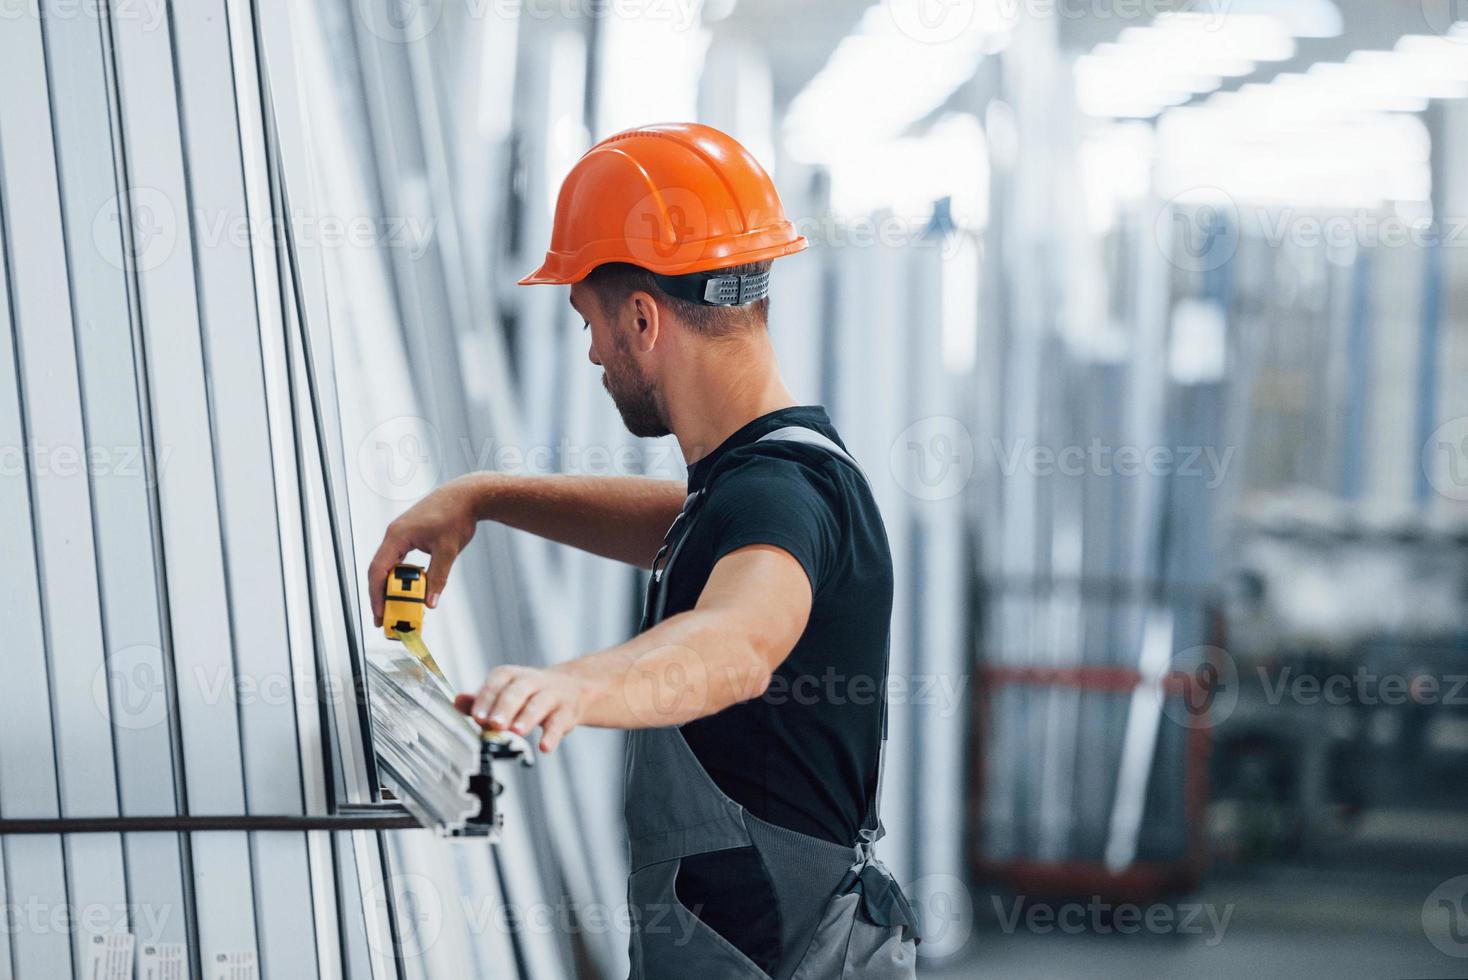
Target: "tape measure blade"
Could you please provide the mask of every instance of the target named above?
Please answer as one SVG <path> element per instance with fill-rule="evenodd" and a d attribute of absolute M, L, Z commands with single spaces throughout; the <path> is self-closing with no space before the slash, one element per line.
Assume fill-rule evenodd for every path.
<path fill-rule="evenodd" d="M 399 638 L 409 650 L 428 670 L 441 684 L 441 686 L 452 702 L 454 696 L 445 674 L 436 662 L 420 635 L 415 631 L 400 631 Z"/>

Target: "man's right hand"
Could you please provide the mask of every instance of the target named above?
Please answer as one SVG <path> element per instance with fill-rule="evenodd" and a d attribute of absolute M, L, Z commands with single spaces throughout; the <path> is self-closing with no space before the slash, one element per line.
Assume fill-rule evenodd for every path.
<path fill-rule="evenodd" d="M 393 568 L 411 551 L 415 549 L 429 554 L 432 558 L 427 573 L 426 599 L 429 608 L 436 607 L 454 560 L 474 536 L 477 526 L 475 514 L 475 489 L 469 477 L 452 481 L 433 491 L 391 523 L 368 569 L 368 585 L 375 625 L 382 626 L 385 582 Z"/>

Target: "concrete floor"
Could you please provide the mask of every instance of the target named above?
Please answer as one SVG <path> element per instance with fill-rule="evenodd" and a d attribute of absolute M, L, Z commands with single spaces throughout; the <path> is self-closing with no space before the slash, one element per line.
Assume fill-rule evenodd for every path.
<path fill-rule="evenodd" d="M 976 897 L 974 931 L 963 954 L 954 961 L 925 967 L 921 975 L 932 980 L 989 977 L 1011 980 L 1067 980 L 1073 978 L 1156 980 L 1227 978 L 1310 980 L 1383 980 L 1387 978 L 1468 978 L 1468 958 L 1448 957 L 1429 942 L 1422 927 L 1422 904 L 1441 881 L 1468 870 L 1462 866 L 1404 873 L 1373 871 L 1272 869 L 1216 880 L 1186 901 L 1202 905 L 1192 934 L 1137 932 L 1127 935 L 1072 928 L 1068 933 L 1041 923 L 1038 930 L 1023 923 L 1006 930 L 1000 923 L 1013 920 L 1013 907 L 1006 898 Z M 1222 930 L 1204 917 L 1211 909 L 1215 924 L 1227 914 Z"/>

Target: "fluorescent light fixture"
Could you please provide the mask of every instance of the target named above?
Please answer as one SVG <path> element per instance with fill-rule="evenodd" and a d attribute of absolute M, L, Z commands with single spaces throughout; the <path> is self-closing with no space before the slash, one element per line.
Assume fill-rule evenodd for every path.
<path fill-rule="evenodd" d="M 1428 67 L 1419 65 L 1413 57 L 1396 51 L 1363 51 L 1352 52 L 1345 64 L 1355 67 L 1361 73 L 1363 83 L 1387 89 L 1402 95 L 1415 96 L 1425 99 L 1455 99 L 1468 97 L 1468 80 L 1443 77 Z"/>
<path fill-rule="evenodd" d="M 1434 77 L 1454 81 L 1468 81 L 1468 47 L 1460 42 L 1439 36 L 1405 35 L 1396 42 L 1395 50 L 1408 58 L 1417 71 L 1430 74 Z"/>
<path fill-rule="evenodd" d="M 970 78 L 983 54 L 998 49 L 1010 26 L 997 14 L 1000 4 L 980 3 L 956 35 L 937 42 L 903 26 L 922 13 L 920 0 L 891 0 L 868 7 L 854 31 L 839 43 L 822 69 L 793 100 L 784 123 L 786 146 L 794 156 L 808 162 L 829 164 L 891 139 L 942 105 L 959 86 Z"/>
<path fill-rule="evenodd" d="M 1344 26 L 1341 12 L 1332 0 L 1213 0 L 1217 5 L 1224 6 L 1229 14 L 1242 15 L 1267 15 L 1278 19 L 1295 38 L 1332 38 L 1340 36 Z"/>
<path fill-rule="evenodd" d="M 915 235 L 927 220 L 937 200 L 950 197 L 950 212 L 955 224 L 962 229 L 980 229 L 987 223 L 989 156 L 986 138 L 979 120 L 969 113 L 946 113 L 922 136 L 897 138 L 873 146 L 831 164 L 831 209 L 836 215 L 855 219 L 885 209 L 907 223 Z M 892 174 L 902 174 L 902 181 L 892 181 Z"/>
<path fill-rule="evenodd" d="M 1115 43 L 1102 43 L 1075 62 L 1077 102 L 1083 112 L 1091 116 L 1147 118 L 1220 87 L 1224 78 L 1242 77 L 1252 73 L 1258 62 L 1285 60 L 1293 55 L 1296 47 L 1291 32 L 1278 17 L 1260 14 L 1227 13 L 1167 13 L 1158 16 L 1149 26 L 1125 28 Z"/>

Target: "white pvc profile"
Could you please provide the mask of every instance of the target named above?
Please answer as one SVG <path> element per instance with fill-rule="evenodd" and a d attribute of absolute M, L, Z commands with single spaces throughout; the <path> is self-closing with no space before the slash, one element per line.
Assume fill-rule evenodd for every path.
<path fill-rule="evenodd" d="M 912 549 L 915 629 L 912 658 L 915 684 L 908 687 L 916 702 L 912 718 L 913 795 L 923 804 L 914 808 L 910 842 L 914 855 L 913 876 L 938 875 L 908 895 L 918 901 L 959 883 L 952 876 L 963 863 L 966 771 L 958 762 L 965 739 L 970 651 L 965 630 L 968 579 L 964 566 L 966 493 L 958 491 L 935 499 L 910 496 L 913 530 L 920 542 Z M 954 284 L 978 290 L 977 256 L 942 239 L 926 239 L 910 255 L 912 311 L 906 403 L 913 419 L 953 420 L 960 414 L 957 381 L 944 362 L 942 336 L 954 326 L 944 320 L 954 312 L 939 301 Z M 943 956 L 957 951 L 935 936 L 936 942 L 923 944 L 928 956 Z M 956 444 L 967 432 L 951 426 L 945 434 Z M 934 454 L 937 449 L 929 443 L 919 451 Z M 952 937 L 962 930 L 947 930 Z"/>
<path fill-rule="evenodd" d="M 333 779 L 351 784 L 354 774 L 359 781 L 364 765 L 360 760 L 371 748 L 357 739 L 354 708 L 357 698 L 343 638 L 346 628 L 339 600 L 340 586 L 331 543 L 327 497 L 321 470 L 323 463 L 311 420 L 313 411 L 309 394 L 300 390 L 306 371 L 295 304 L 286 304 L 286 322 L 295 411 L 301 423 L 297 433 L 308 576 L 313 596 L 313 616 L 322 696 L 326 698 L 325 727 L 330 739 Z M 343 934 L 352 937 L 354 924 L 360 921 L 372 978 L 396 977 L 387 907 L 382 890 L 382 868 L 374 838 L 355 832 L 337 835 L 337 873 L 343 899 L 340 912 Z M 352 887 L 343 876 L 350 855 Z M 344 961 L 348 976 L 355 976 L 350 955 Z M 349 853 L 341 850 L 344 842 L 351 847 Z"/>
<path fill-rule="evenodd" d="M 299 753 L 303 812 L 316 816 L 330 812 L 324 763 L 327 746 L 321 727 L 320 702 L 305 562 L 302 517 L 282 306 L 284 295 L 278 270 L 284 256 L 275 235 L 252 234 L 249 239 L 255 288 L 254 297 L 269 435 L 271 486 L 280 547 L 279 588 L 283 628 L 290 653 L 289 669 L 295 706 L 295 739 Z M 269 131 L 261 98 L 261 74 L 252 7 L 241 0 L 226 0 L 246 210 L 256 228 L 278 215 L 271 187 L 268 142 Z M 331 835 L 323 830 L 305 833 L 318 977 L 343 977 L 334 852 Z"/>
<path fill-rule="evenodd" d="M 889 666 L 890 676 L 910 679 L 912 671 L 912 626 L 914 610 L 909 521 L 913 498 L 899 485 L 887 460 L 899 433 L 913 421 L 905 417 L 907 342 L 902 332 L 891 328 L 906 317 L 907 268 L 899 249 L 880 244 L 872 248 L 844 248 L 838 253 L 843 342 L 851 354 L 838 360 L 833 418 L 853 456 L 865 467 L 886 528 L 894 569 L 894 588 Z M 912 873 L 911 848 L 910 768 L 905 757 L 911 750 L 911 706 L 898 697 L 889 704 L 887 756 L 882 785 L 881 818 L 889 839 L 878 847 L 879 854 L 901 882 L 909 881 Z"/>
<path fill-rule="evenodd" d="M 0 478 L 0 506 L 10 518 L 0 522 L 0 550 L 8 559 L 0 564 L 0 613 L 9 625 L 6 683 L 0 685 L 0 818 L 55 817 L 59 812 L 56 762 L 35 550 L 22 402 L 16 368 L 9 282 L 11 243 L 4 232 L 9 220 L 0 194 L 0 315 L 7 329 L 4 343 L 0 345 L 0 447 L 4 447 L 6 471 Z M 1 837 L 7 897 L 24 896 L 42 910 L 58 908 L 68 900 L 60 838 L 50 836 Z M 65 933 L 47 930 L 18 929 L 9 933 L 8 966 L 12 976 L 66 976 L 71 970 L 71 948 Z"/>
<path fill-rule="evenodd" d="M 314 558 L 321 548 L 326 552 L 310 571 L 319 598 L 317 612 L 331 627 L 317 637 L 328 645 L 319 649 L 322 664 L 330 673 L 319 680 L 342 694 L 354 694 L 359 682 L 361 643 L 357 622 L 347 618 L 341 596 L 356 598 L 357 586 L 350 562 L 350 532 L 346 522 L 333 509 L 346 503 L 331 499 L 332 490 L 344 481 L 334 382 L 331 377 L 329 314 L 325 301 L 320 250 L 308 237 L 286 224 L 287 274 L 281 281 L 288 313 L 287 332 L 292 339 L 290 358 L 299 436 L 311 446 L 303 450 L 314 465 L 303 469 L 307 500 L 321 504 L 319 511 L 306 510 L 308 536 L 320 529 L 322 537 L 307 541 Z M 277 193 L 282 194 L 282 214 L 316 214 L 305 122 L 302 112 L 303 84 L 296 47 L 297 18 L 308 19 L 310 11 L 276 0 L 260 3 L 257 21 L 273 122 L 274 150 L 278 154 Z M 341 771 L 335 784 L 337 802 L 369 803 L 375 795 L 365 722 L 366 706 L 356 696 L 334 697 L 329 707 Z"/>
<path fill-rule="evenodd" d="M 0 39 L 0 62 L 7 65 L 11 84 L 0 106 L 0 169 L 3 173 L 12 332 L 24 401 L 25 445 L 30 452 L 31 510 L 35 531 L 44 644 L 49 662 L 56 748 L 62 763 L 58 779 L 62 816 L 116 816 L 118 803 L 108 706 L 92 697 L 92 681 L 104 667 L 85 435 L 82 419 L 65 249 L 40 18 L 28 14 L 12 19 Z M 126 893 L 120 838 L 115 834 L 87 834 L 66 838 L 68 900 L 78 906 L 114 910 L 98 927 L 103 933 L 125 928 Z M 90 926 L 71 932 L 76 956 L 80 961 Z"/>
<path fill-rule="evenodd" d="M 392 658 L 375 657 L 368 662 L 373 694 L 372 705 L 374 748 L 401 801 L 427 826 L 446 834 L 464 830 L 466 821 L 478 813 L 478 802 L 468 789 L 470 777 L 480 770 L 480 740 L 466 717 L 458 713 L 420 662 L 404 651 Z"/>
<path fill-rule="evenodd" d="M 106 666 L 105 677 L 91 676 L 91 699 L 110 713 L 120 809 L 123 815 L 165 815 L 178 813 L 171 721 L 171 683 L 167 683 L 159 609 L 151 482 L 133 342 L 132 302 L 124 272 L 122 227 L 100 219 L 113 215 L 121 185 L 117 178 L 113 119 L 116 97 L 102 39 L 106 26 L 90 10 L 79 16 L 49 16 L 43 21 L 63 211 L 89 473 Z M 187 943 L 182 855 L 176 835 L 130 834 L 122 837 L 127 872 L 128 922 L 139 943 Z"/>
<path fill-rule="evenodd" d="M 209 390 L 226 585 L 235 655 L 247 813 L 300 814 L 303 806 L 290 647 L 283 616 L 281 540 L 274 505 L 274 486 L 250 238 L 274 233 L 273 213 L 251 212 L 246 205 L 230 43 L 222 0 L 199 0 L 173 10 L 172 25 L 179 76 L 186 80 L 181 100 L 205 365 Z M 304 834 L 273 832 L 250 834 L 261 972 L 278 975 L 293 970 L 316 946 Z"/>
<path fill-rule="evenodd" d="M 156 453 L 168 449 L 167 465 L 158 468 L 160 519 L 188 809 L 191 814 L 243 814 L 245 799 L 228 606 L 200 325 L 195 265 L 188 243 L 192 234 L 174 69 L 171 25 L 165 20 L 155 23 L 113 12 L 112 24 L 129 186 L 128 202 L 148 202 L 147 211 L 127 210 L 135 234 L 155 235 L 156 226 L 137 227 L 142 218 L 163 223 L 164 238 L 147 238 L 147 248 L 134 250 Z M 190 834 L 198 931 L 197 961 L 212 963 L 217 956 L 258 956 L 254 917 L 237 914 L 241 902 L 254 905 L 247 835 L 231 831 Z"/>

